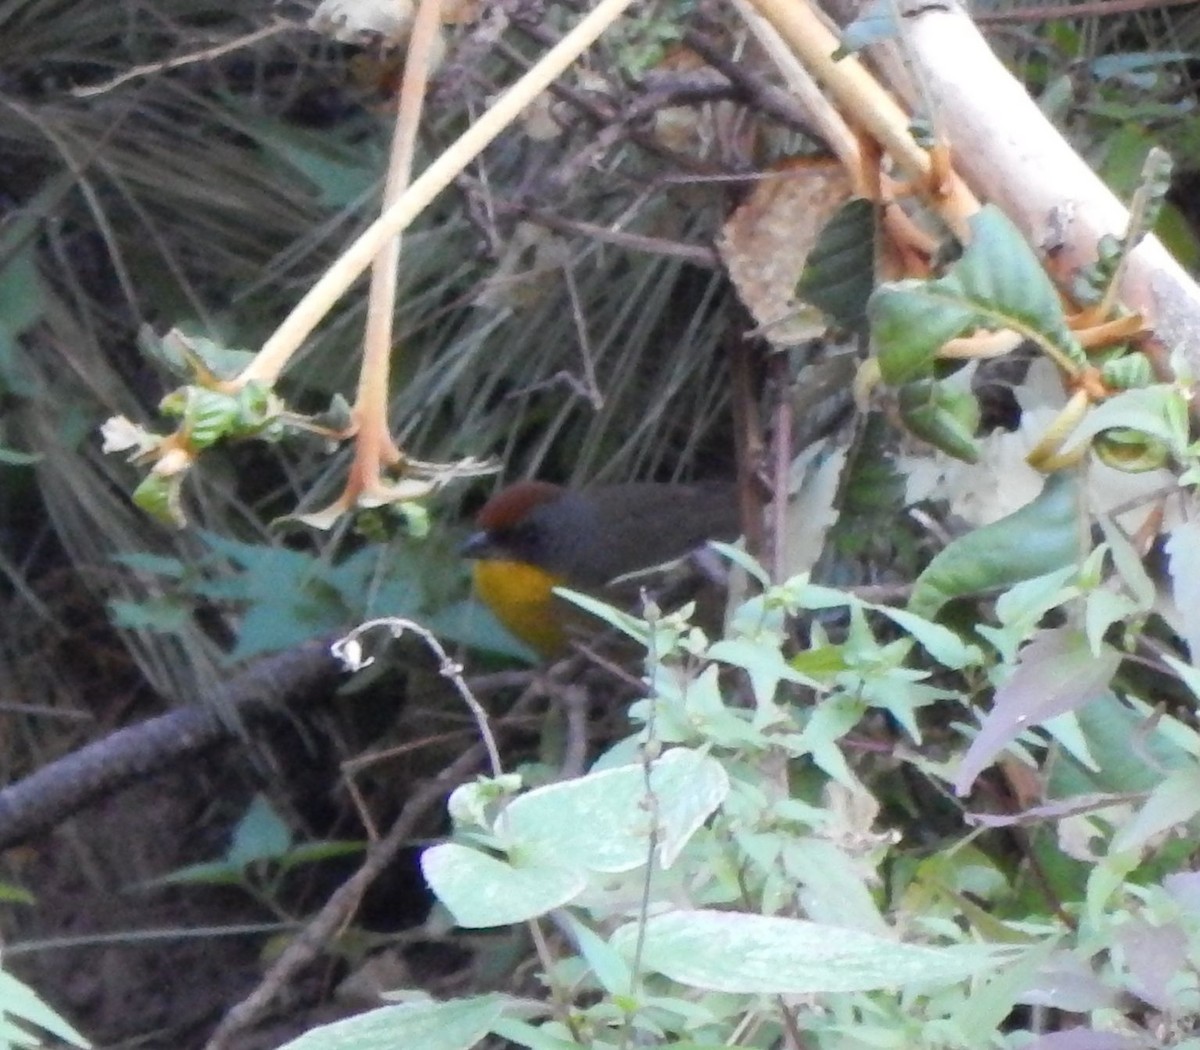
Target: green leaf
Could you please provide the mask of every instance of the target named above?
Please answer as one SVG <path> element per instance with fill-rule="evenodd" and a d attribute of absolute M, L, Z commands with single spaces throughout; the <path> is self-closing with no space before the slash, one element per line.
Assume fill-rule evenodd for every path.
<path fill-rule="evenodd" d="M 1013 957 L 1013 951 L 985 946 L 956 946 L 940 948 L 910 944 L 853 929 L 788 918 L 709 910 L 678 910 L 650 917 L 646 922 L 643 965 L 685 985 L 716 991 L 749 994 L 809 994 L 866 991 L 912 987 L 928 988 L 956 983 Z M 638 938 L 638 926 L 632 923 L 619 929 L 612 939 L 615 946 L 629 953 Z"/>
<path fill-rule="evenodd" d="M 1136 431 L 1162 442 L 1172 454 L 1181 459 L 1187 458 L 1188 435 L 1186 427 L 1187 399 L 1183 391 L 1173 384 L 1158 384 L 1151 386 L 1122 391 L 1090 410 L 1073 432 L 1063 449 L 1063 455 L 1077 451 L 1098 435 L 1107 430 Z"/>
<path fill-rule="evenodd" d="M 604 989 L 611 995 L 629 995 L 634 986 L 633 971 L 624 957 L 596 933 L 568 912 L 564 912 L 562 918 L 579 951 Z"/>
<path fill-rule="evenodd" d="M 282 858 L 292 846 L 292 835 L 286 824 L 279 816 L 264 795 L 256 796 L 237 825 L 225 859 L 232 864 L 242 867 L 256 861 Z"/>
<path fill-rule="evenodd" d="M 23 452 L 0 445 L 0 464 L 12 466 L 27 466 L 39 462 L 42 458 L 41 454 Z"/>
<path fill-rule="evenodd" d="M 36 904 L 36 897 L 24 888 L 9 882 L 0 882 L 0 902 L 24 904 Z"/>
<path fill-rule="evenodd" d="M 242 867 L 227 860 L 220 860 L 187 865 L 165 875 L 138 883 L 139 887 L 154 887 L 170 885 L 195 885 L 226 886 L 243 885 L 244 880 Z"/>
<path fill-rule="evenodd" d="M 506 1017 L 494 1024 L 491 1030 L 503 1039 L 521 1046 L 525 1046 L 533 1050 L 582 1050 L 579 1043 L 549 1030 L 551 1026 L 536 1026 L 517 1018 Z"/>
<path fill-rule="evenodd" d="M 832 217 L 821 231 L 810 253 L 796 290 L 797 298 L 814 305 L 844 328 L 851 330 L 859 328 L 865 320 L 867 303 L 874 286 L 875 260 L 875 205 L 867 199 L 855 198 L 843 205 Z"/>
<path fill-rule="evenodd" d="M 930 620 L 953 598 L 986 592 L 1038 577 L 1076 562 L 1080 555 L 1078 481 L 1073 473 L 1060 473 L 1049 478 L 1038 498 L 1007 517 L 977 529 L 951 543 L 935 557 L 917 579 L 907 608 Z"/>
<path fill-rule="evenodd" d="M 1171 772 L 1154 790 L 1133 819 L 1123 826 L 1113 839 L 1109 852 L 1117 854 L 1141 848 L 1153 837 L 1192 820 L 1200 810 L 1200 768 L 1193 766 Z"/>
<path fill-rule="evenodd" d="M 654 805 L 648 805 L 646 769 L 639 764 L 607 769 L 530 791 L 510 802 L 496 822 L 494 830 L 514 853 L 530 849 L 560 856 L 572 866 L 598 872 L 613 873 L 635 869 L 649 860 L 651 813 L 658 816 L 657 838 L 663 867 L 670 867 L 690 838 L 729 794 L 729 779 L 721 763 L 704 753 L 675 747 L 664 752 L 651 766 L 648 785 L 654 796 Z"/>
<path fill-rule="evenodd" d="M 975 434 L 980 422 L 979 404 L 974 393 L 955 384 L 924 379 L 903 385 L 898 392 L 898 405 L 901 419 L 910 432 L 951 456 L 972 464 L 978 462 L 980 449 Z"/>
<path fill-rule="evenodd" d="M 954 790 L 960 795 L 967 795 L 976 777 L 997 755 L 1023 732 L 1055 716 L 1074 710 L 1104 694 L 1121 661 L 1121 653 L 1106 645 L 1094 654 L 1083 632 L 1071 627 L 1044 629 L 1020 654 L 1016 670 L 996 692 L 993 708 L 985 718 L 978 734 L 964 757 L 954 780 Z"/>
<path fill-rule="evenodd" d="M 456 843 L 445 843 L 426 849 L 421 858 L 422 871 L 432 890 L 460 926 L 468 928 L 486 928 L 526 921 L 570 902 L 587 886 L 587 877 L 579 869 L 538 857 L 523 856 L 518 863 L 511 863 Z"/>
<path fill-rule="evenodd" d="M 65 1020 L 36 994 L 33 989 L 8 973 L 0 972 L 0 1011 L 6 1019 L 14 1018 L 25 1024 L 33 1025 L 76 1047 L 87 1048 L 91 1044 Z M 10 1039 L 14 1045 L 30 1046 L 41 1044 L 30 1041 L 27 1034 L 18 1030 L 15 1034 L 10 1026 Z M 16 1039 L 25 1036 L 18 1045 Z"/>
<path fill-rule="evenodd" d="M 961 670 L 969 666 L 976 666 L 982 663 L 983 657 L 979 647 L 962 641 L 956 633 L 941 625 L 930 621 L 908 610 L 891 608 L 887 606 L 865 603 L 867 607 L 886 616 L 905 630 L 936 660 L 944 666 L 953 670 Z"/>
<path fill-rule="evenodd" d="M 289 870 L 305 865 L 365 852 L 366 842 L 349 840 L 318 840 L 301 844 L 288 850 L 286 854 L 279 858 L 282 870 Z"/>
<path fill-rule="evenodd" d="M 146 476 L 137 486 L 131 496 L 133 503 L 153 518 L 163 523 L 182 528 L 188 523 L 182 508 L 182 485 L 185 474 L 179 473 L 168 476 L 152 473 Z"/>
<path fill-rule="evenodd" d="M 445 1002 L 413 1002 L 378 1008 L 310 1031 L 284 1045 L 280 1050 L 396 1050 L 401 1047 L 416 1050 L 465 1050 L 479 1042 L 502 1017 L 507 1001 L 502 995 L 487 995 L 466 999 L 452 1000 Z"/>
<path fill-rule="evenodd" d="M 899 385 L 930 375 L 938 351 L 949 340 L 975 331 L 1009 329 L 1036 343 L 1054 358 L 1085 365 L 1084 354 L 1066 324 L 1058 293 L 1017 229 L 999 209 L 989 204 L 971 219 L 971 243 L 945 276 L 935 280 L 908 280 L 881 285 L 872 296 L 868 308 L 882 376 L 889 383 Z"/>

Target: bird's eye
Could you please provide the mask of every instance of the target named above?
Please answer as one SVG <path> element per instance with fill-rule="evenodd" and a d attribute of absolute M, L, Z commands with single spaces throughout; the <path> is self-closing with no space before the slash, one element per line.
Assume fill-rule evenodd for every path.
<path fill-rule="evenodd" d="M 498 544 L 514 554 L 522 556 L 524 560 L 530 560 L 530 556 L 535 554 L 540 550 L 542 529 L 535 523 L 526 521 L 496 531 L 494 535 Z"/>

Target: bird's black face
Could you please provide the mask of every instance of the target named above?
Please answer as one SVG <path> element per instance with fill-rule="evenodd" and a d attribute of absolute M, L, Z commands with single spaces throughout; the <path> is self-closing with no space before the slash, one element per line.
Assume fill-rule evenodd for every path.
<path fill-rule="evenodd" d="M 466 558 L 481 559 L 513 560 L 539 565 L 545 561 L 545 542 L 544 529 L 538 521 L 529 519 L 517 524 L 473 533 L 460 548 L 460 553 Z"/>

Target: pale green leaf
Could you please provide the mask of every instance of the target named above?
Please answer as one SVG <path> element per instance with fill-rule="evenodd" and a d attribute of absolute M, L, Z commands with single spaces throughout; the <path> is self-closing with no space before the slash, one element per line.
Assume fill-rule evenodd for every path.
<path fill-rule="evenodd" d="M 417 1050 L 465 1050 L 479 1042 L 502 1017 L 506 1003 L 505 996 L 486 995 L 479 997 L 441 1002 L 412 1002 L 378 1008 L 310 1031 L 284 1045 L 280 1050 L 394 1050 L 401 1047 Z"/>
<path fill-rule="evenodd" d="M 928 988 L 955 983 L 1013 957 L 1013 952 L 984 946 L 958 946 L 941 948 L 909 944 L 858 930 L 782 917 L 732 912 L 695 910 L 670 912 L 647 919 L 643 960 L 647 967 L 685 985 L 717 991 L 750 994 L 807 994 L 865 991 L 914 987 Z M 612 942 L 627 953 L 637 940 L 637 924 L 629 924 L 618 930 Z"/>

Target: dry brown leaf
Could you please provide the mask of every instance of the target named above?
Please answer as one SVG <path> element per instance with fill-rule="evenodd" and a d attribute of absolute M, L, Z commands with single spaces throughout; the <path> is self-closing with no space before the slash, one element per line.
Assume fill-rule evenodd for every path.
<path fill-rule="evenodd" d="M 782 346 L 791 345 L 814 336 L 815 316 L 795 299 L 795 290 L 810 253 L 827 221 L 852 195 L 851 179 L 836 161 L 793 161 L 759 183 L 743 204 L 729 217 L 716 244 L 739 295 L 770 342 Z"/>

